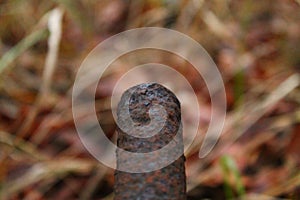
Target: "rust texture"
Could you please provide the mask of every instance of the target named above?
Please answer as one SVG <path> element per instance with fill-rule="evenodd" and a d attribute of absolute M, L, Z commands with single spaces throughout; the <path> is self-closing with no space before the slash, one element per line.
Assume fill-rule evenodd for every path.
<path fill-rule="evenodd" d="M 117 144 L 120 149 L 117 150 L 117 169 L 115 172 L 115 186 L 114 190 L 115 196 L 115 200 L 139 199 L 144 200 L 156 200 L 160 199 L 164 200 L 171 199 L 182 200 L 186 199 L 186 179 L 184 162 L 185 158 L 183 154 L 183 145 L 181 119 L 180 103 L 176 97 L 172 92 L 161 85 L 156 83 L 138 85 L 129 89 L 124 93 L 118 106 L 118 123 L 126 123 L 126 117 L 122 116 L 123 110 L 129 107 L 130 116 L 135 126 L 143 126 L 148 125 L 151 121 L 149 115 L 149 111 L 152 106 L 157 104 L 163 106 L 166 112 L 165 118 L 165 122 L 162 129 L 156 134 L 150 137 L 144 138 L 134 136 L 140 133 L 135 133 L 135 129 L 129 134 L 124 132 L 121 128 L 118 128 L 118 137 Z M 174 149 L 173 153 L 179 155 L 168 165 L 158 170 L 142 173 L 131 173 L 119 170 L 124 165 L 130 163 L 130 168 L 140 167 L 140 163 L 133 160 L 125 154 L 122 154 L 123 150 L 138 153 L 147 153 L 159 150 L 171 142 L 175 137 L 176 144 L 171 147 Z M 150 158 L 146 158 L 145 162 L 150 164 L 157 160 L 164 160 L 170 154 L 163 154 L 158 158 L 154 156 Z M 127 98 L 127 105 L 125 95 L 130 95 L 129 102 Z M 159 111 L 156 115 L 162 114 Z"/>

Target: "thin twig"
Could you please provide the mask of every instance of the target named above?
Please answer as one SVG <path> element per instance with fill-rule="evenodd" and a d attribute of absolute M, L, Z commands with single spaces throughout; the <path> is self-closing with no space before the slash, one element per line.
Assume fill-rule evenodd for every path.
<path fill-rule="evenodd" d="M 20 177 L 16 180 L 5 183 L 1 190 L 4 197 L 9 197 L 12 193 L 17 193 L 26 187 L 41 180 L 47 179 L 71 172 L 82 173 L 87 173 L 93 168 L 99 164 L 90 160 L 76 159 L 66 159 L 50 161 L 34 164 L 24 175 Z"/>
<path fill-rule="evenodd" d="M 21 139 L 20 140 L 18 143 L 15 143 L 15 139 L 13 135 L 9 133 L 2 131 L 0 131 L 0 143 L 7 145 L 13 148 L 14 149 L 16 149 L 29 155 L 33 158 L 39 160 L 47 160 L 48 158 L 47 156 L 39 152 L 37 148 L 32 144 Z"/>

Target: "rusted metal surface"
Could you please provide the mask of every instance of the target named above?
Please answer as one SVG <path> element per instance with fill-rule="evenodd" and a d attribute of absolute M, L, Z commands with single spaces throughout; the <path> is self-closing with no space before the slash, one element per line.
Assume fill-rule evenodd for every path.
<path fill-rule="evenodd" d="M 135 127 L 150 125 L 151 120 L 149 114 L 150 108 L 154 105 L 161 105 L 166 111 L 164 117 L 162 112 L 154 112 L 154 115 L 158 115 L 165 120 L 163 126 L 157 134 L 146 138 L 134 137 L 140 135 L 136 129 L 128 130 L 131 134 L 126 133 L 120 128 L 118 128 L 118 137 L 117 144 L 120 149 L 117 150 L 117 168 L 120 169 L 124 166 L 129 164 L 132 169 L 141 167 L 141 163 L 155 164 L 157 160 L 163 160 L 175 155 L 176 159 L 166 166 L 160 169 L 154 171 L 142 173 L 131 173 L 119 170 L 115 170 L 115 200 L 139 199 L 144 200 L 156 200 L 160 199 L 164 200 L 171 199 L 182 200 L 186 199 L 186 181 L 183 150 L 180 103 L 176 97 L 171 91 L 156 83 L 142 84 L 129 89 L 124 93 L 118 106 L 118 123 L 126 123 L 126 118 L 123 113 L 124 109 L 129 106 L 129 113 Z M 123 154 L 124 150 L 135 153 L 147 153 L 159 150 L 169 144 L 171 144 L 173 149 L 170 153 L 162 154 L 158 154 L 159 158 L 154 156 L 145 158 L 142 162 L 137 162 L 126 154 Z M 130 95 L 129 101 L 124 97 Z M 171 143 L 174 138 L 176 142 L 172 144 Z M 156 126 L 156 123 L 150 126 Z"/>

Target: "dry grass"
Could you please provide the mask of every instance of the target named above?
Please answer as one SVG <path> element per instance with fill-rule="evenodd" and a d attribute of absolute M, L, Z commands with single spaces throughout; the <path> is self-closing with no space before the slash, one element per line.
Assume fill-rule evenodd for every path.
<path fill-rule="evenodd" d="M 0 199 L 113 199 L 113 170 L 97 162 L 82 145 L 77 135 L 72 116 L 71 101 L 71 93 L 76 73 L 82 61 L 97 44 L 110 36 L 128 29 L 147 26 L 167 27 L 184 33 L 192 37 L 204 47 L 216 62 L 225 83 L 227 99 L 227 117 L 223 133 L 216 147 L 206 158 L 198 159 L 198 152 L 204 136 L 200 134 L 186 153 L 187 159 L 187 171 L 189 199 L 224 199 L 227 192 L 231 190 L 233 196 L 238 199 L 237 182 L 224 172 L 219 161 L 225 155 L 235 162 L 242 185 L 245 189 L 245 199 L 268 199 L 273 198 L 300 199 L 300 169 L 300 117 L 299 113 L 300 97 L 299 79 L 300 61 L 300 5 L 298 0 L 268 0 L 257 3 L 249 0 L 234 1 L 230 0 L 218 1 L 193 0 L 163 1 L 154 0 L 136 1 L 131 0 L 97 1 L 83 0 L 41 1 L 33 0 L 23 1 L 0 1 L 0 195 Z M 117 80 L 134 64 L 151 60 L 172 66 L 189 80 L 199 98 L 201 114 L 201 127 L 198 133 L 202 133 L 207 127 L 210 116 L 210 101 L 204 84 L 186 62 L 166 53 L 146 52 L 125 56 L 113 63 L 113 67 L 106 72 L 96 94 L 96 108 L 99 116 L 105 116 L 99 121 L 109 137 L 114 138 L 115 123 L 110 112 L 110 95 Z M 194 120 L 193 108 L 188 115 L 190 120 Z M 177 88 L 176 83 L 167 83 L 172 87 Z M 146 73 L 139 77 L 148 77 Z"/>

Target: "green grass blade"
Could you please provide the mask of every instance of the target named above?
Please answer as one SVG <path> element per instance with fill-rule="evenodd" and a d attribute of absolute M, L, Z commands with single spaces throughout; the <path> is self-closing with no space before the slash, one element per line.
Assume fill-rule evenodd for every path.
<path fill-rule="evenodd" d="M 229 178 L 231 174 L 234 176 L 236 186 L 235 190 L 237 193 L 239 197 L 240 197 L 244 196 L 245 192 L 245 190 L 241 180 L 241 177 L 239 171 L 233 158 L 227 155 L 225 155 L 221 157 L 220 162 L 223 172 L 224 176 L 224 178 L 225 194 L 227 199 L 234 199 L 233 190 L 231 187 L 229 182 Z"/>
<path fill-rule="evenodd" d="M 6 53 L 4 54 L 0 60 L 0 74 L 14 61 L 17 57 L 29 48 L 38 42 L 47 37 L 48 33 L 47 29 L 43 29 L 32 32 L 30 35 L 29 35 L 23 39 L 16 45 L 12 48 Z"/>

